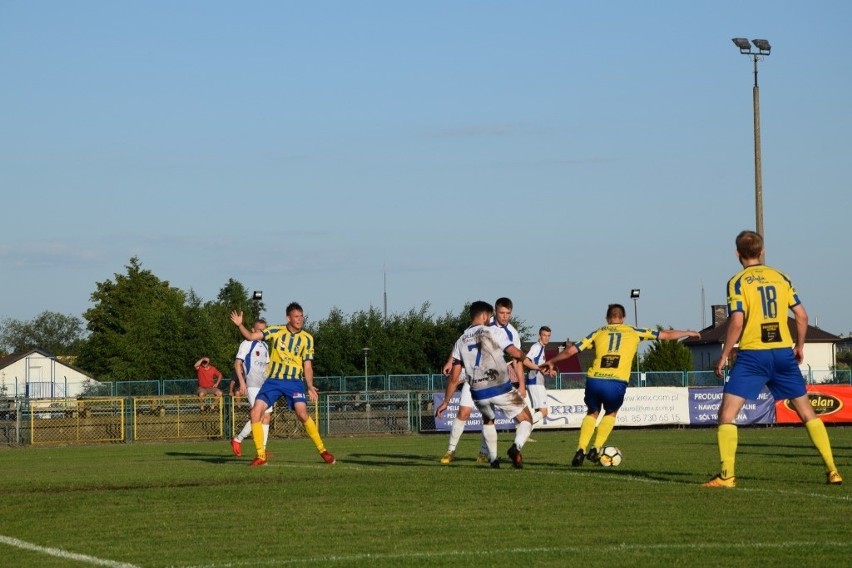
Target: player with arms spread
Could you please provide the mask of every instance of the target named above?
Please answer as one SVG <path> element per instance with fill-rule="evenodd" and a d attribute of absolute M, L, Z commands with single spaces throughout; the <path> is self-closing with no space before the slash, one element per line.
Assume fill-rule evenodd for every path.
<path fill-rule="evenodd" d="M 554 374 L 558 362 L 569 358 L 586 349 L 594 348 L 595 359 L 586 376 L 584 401 L 588 409 L 581 425 L 578 447 L 571 463 L 575 467 L 581 466 L 586 458 L 597 463 L 599 453 L 614 428 L 618 411 L 623 403 L 634 358 L 642 340 L 673 340 L 685 337 L 700 337 L 697 331 L 664 330 L 660 331 L 634 327 L 624 323 L 625 309 L 621 304 L 609 304 L 606 315 L 607 325 L 586 336 L 577 344 L 573 344 L 541 367 L 546 374 Z M 597 426 L 597 433 L 593 447 L 586 454 L 586 449 L 595 433 L 597 420 L 602 407 L 606 413 Z"/>

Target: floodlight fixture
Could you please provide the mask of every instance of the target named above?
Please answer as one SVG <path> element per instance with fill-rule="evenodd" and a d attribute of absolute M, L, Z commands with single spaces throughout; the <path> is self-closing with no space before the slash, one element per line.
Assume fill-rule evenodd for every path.
<path fill-rule="evenodd" d="M 755 46 L 759 50 L 761 55 L 769 55 L 771 50 L 771 46 L 768 40 L 762 39 L 755 39 L 751 41 Z"/>
<path fill-rule="evenodd" d="M 733 43 L 740 49 L 741 53 L 747 53 L 750 51 L 751 47 L 747 38 L 732 38 Z"/>
<path fill-rule="evenodd" d="M 256 302 L 263 300 L 262 299 L 263 293 L 264 292 L 257 290 L 253 292 L 252 300 Z"/>
<path fill-rule="evenodd" d="M 630 294 L 630 298 L 635 300 L 639 298 L 640 296 L 640 289 L 631 289 Z"/>

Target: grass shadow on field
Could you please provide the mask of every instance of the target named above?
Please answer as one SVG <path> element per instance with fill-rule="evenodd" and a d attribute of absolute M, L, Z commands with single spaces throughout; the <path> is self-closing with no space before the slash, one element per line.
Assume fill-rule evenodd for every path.
<path fill-rule="evenodd" d="M 201 461 L 213 464 L 221 464 L 234 462 L 235 458 L 232 456 L 226 456 L 219 454 L 204 454 L 193 452 L 182 452 L 168 451 L 164 453 L 166 456 L 173 457 L 195 461 Z"/>

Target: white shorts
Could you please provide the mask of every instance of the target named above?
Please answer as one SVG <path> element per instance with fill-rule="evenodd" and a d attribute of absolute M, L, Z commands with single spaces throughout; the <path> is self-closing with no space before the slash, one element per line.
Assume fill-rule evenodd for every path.
<path fill-rule="evenodd" d="M 474 403 L 472 397 L 470 393 L 470 387 L 469 383 L 465 382 L 462 386 L 460 396 L 459 406 L 462 407 L 474 408 Z"/>
<path fill-rule="evenodd" d="M 260 387 L 246 387 L 246 394 L 250 407 L 253 407 L 257 396 L 260 390 Z M 274 409 L 274 405 L 269 407 L 265 411 L 266 414 L 271 414 Z"/>
<path fill-rule="evenodd" d="M 527 408 L 526 404 L 514 387 L 511 391 L 494 397 L 475 401 L 475 405 L 480 411 L 484 418 L 492 420 L 496 417 L 495 410 L 500 409 L 507 418 L 513 419 L 521 413 Z"/>
<path fill-rule="evenodd" d="M 536 384 L 537 385 L 528 385 L 526 386 L 531 408 L 535 410 L 547 407 L 547 395 L 545 386 Z"/>

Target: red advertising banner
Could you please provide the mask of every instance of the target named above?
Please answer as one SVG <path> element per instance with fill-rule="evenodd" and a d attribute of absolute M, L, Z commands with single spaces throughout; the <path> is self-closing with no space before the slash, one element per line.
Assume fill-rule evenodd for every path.
<path fill-rule="evenodd" d="M 852 386 L 846 385 L 807 385 L 808 397 L 817 415 L 825 422 L 831 422 L 852 423 Z M 788 401 L 776 402 L 776 423 L 800 423 L 798 415 Z"/>

